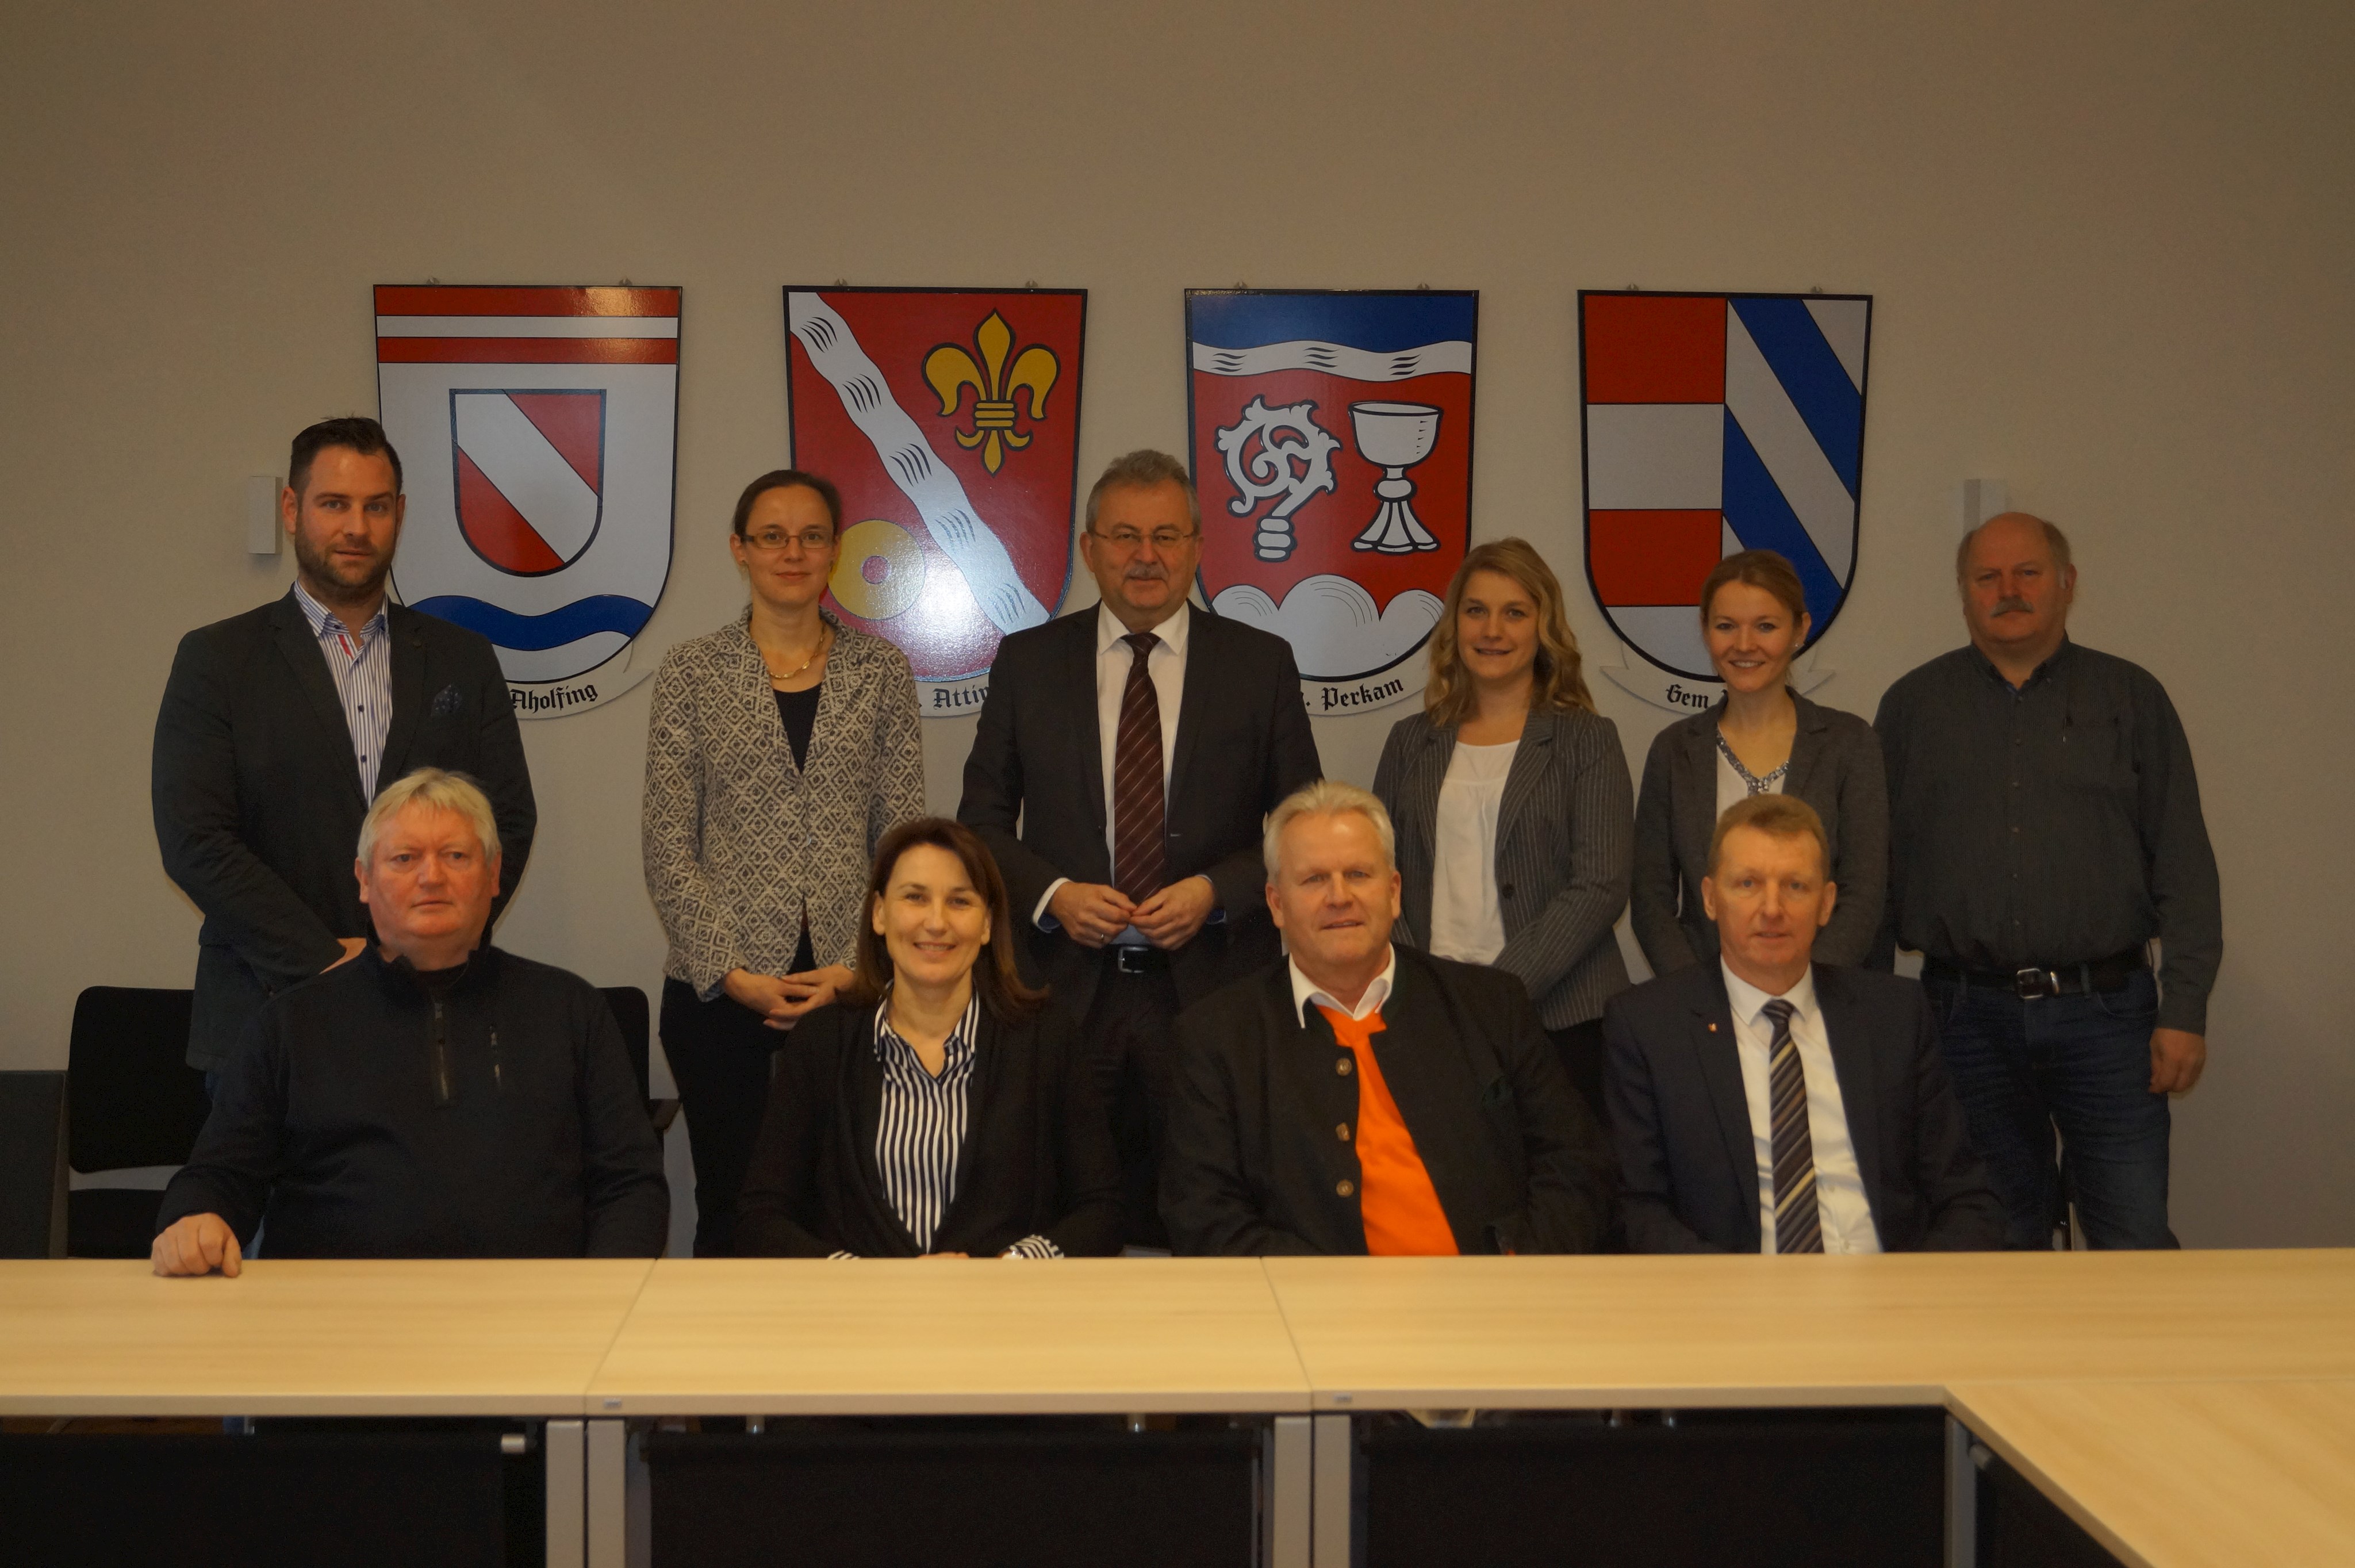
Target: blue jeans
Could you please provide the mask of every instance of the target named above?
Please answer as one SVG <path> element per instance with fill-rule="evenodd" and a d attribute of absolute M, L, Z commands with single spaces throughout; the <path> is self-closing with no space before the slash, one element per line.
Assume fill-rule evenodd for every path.
<path fill-rule="evenodd" d="M 2073 1201 L 2085 1245 L 2094 1248 L 2174 1248 L 2178 1243 L 2167 1222 L 2170 1108 L 2166 1095 L 2149 1092 L 2149 1040 L 2158 1018 L 2156 977 L 2145 968 L 2118 991 L 2021 1000 L 2009 989 L 1924 977 L 1949 1071 L 1975 1141 L 2008 1214 L 2007 1246 L 2048 1249 L 2067 1201 Z M 2062 1147 L 2057 1166 L 2053 1151 L 2056 1128 Z"/>

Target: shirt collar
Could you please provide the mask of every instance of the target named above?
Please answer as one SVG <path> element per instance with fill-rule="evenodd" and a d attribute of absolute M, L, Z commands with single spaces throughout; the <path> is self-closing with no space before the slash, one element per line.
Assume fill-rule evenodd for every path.
<path fill-rule="evenodd" d="M 1720 965 L 1732 1015 L 1737 1020 L 1756 1028 L 1765 1005 L 1776 997 L 1739 977 L 1721 956 Z M 1812 965 L 1781 997 L 1791 1003 L 1799 1018 L 1812 1019 L 1817 1009 Z"/>
<path fill-rule="evenodd" d="M 299 607 L 312 626 L 315 636 L 323 639 L 330 634 L 331 629 L 342 629 L 342 623 L 327 609 L 308 593 L 298 576 L 293 585 L 293 592 Z M 359 636 L 362 642 L 383 632 L 387 627 L 389 600 L 380 601 L 378 611 L 363 627 Z"/>
<path fill-rule="evenodd" d="M 1186 653 L 1190 617 L 1190 601 L 1181 600 L 1177 611 L 1150 631 L 1182 659 Z M 1120 644 L 1129 633 L 1126 625 L 1105 605 L 1100 603 L 1097 651 L 1099 657 Z"/>
<path fill-rule="evenodd" d="M 2035 668 L 2020 689 L 2032 686 L 2051 677 L 2062 667 L 2071 654 L 2073 645 L 2065 634 L 2053 653 Z M 1965 645 L 1975 667 L 1984 677 L 1999 684 L 2007 690 L 2013 689 L 2008 680 L 1975 642 Z"/>
<path fill-rule="evenodd" d="M 943 1078 L 968 1057 L 976 1031 L 981 998 L 976 985 L 962 1015 L 944 1043 Z M 891 1062 L 890 1048 L 894 1045 L 912 1058 L 914 1052 L 890 1025 L 890 987 L 887 986 L 873 1015 L 871 1044 L 879 1059 L 888 1066 Z"/>
<path fill-rule="evenodd" d="M 1286 961 L 1297 1019 L 1305 1029 L 1306 1008 L 1312 1002 L 1360 1019 L 1381 1008 L 1393 988 L 1396 966 L 1395 945 L 1390 946 L 1384 968 L 1369 984 L 1355 1008 L 1348 1008 L 1316 985 L 1288 955 Z"/>

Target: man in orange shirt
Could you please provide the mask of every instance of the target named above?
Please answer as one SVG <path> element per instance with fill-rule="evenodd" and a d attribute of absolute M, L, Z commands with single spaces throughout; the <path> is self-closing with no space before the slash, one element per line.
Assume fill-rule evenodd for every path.
<path fill-rule="evenodd" d="M 1328 779 L 1298 790 L 1268 816 L 1263 845 L 1269 907 L 1289 949 L 1284 961 L 1218 992 L 1184 1012 L 1178 1022 L 1178 1082 L 1161 1188 L 1163 1214 L 1178 1253 L 1444 1255 L 1469 1253 L 1592 1252 L 1607 1232 L 1611 1210 L 1610 1162 L 1601 1130 L 1567 1080 L 1518 978 L 1491 968 L 1437 959 L 1391 944 L 1401 893 L 1390 818 L 1376 796 Z"/>

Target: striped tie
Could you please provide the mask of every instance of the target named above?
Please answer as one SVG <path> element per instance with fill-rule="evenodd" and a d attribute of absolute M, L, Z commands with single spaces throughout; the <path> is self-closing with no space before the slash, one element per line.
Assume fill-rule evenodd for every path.
<path fill-rule="evenodd" d="M 1130 634 L 1123 638 L 1135 652 L 1121 704 L 1115 738 L 1114 792 L 1114 882 L 1131 900 L 1141 901 L 1160 891 L 1166 882 L 1164 841 L 1165 810 L 1161 726 L 1156 690 L 1148 672 L 1148 657 L 1159 639 L 1150 632 Z"/>
<path fill-rule="evenodd" d="M 1763 1010 L 1774 1024 L 1770 1053 L 1770 1107 L 1776 1253 L 1819 1253 L 1824 1251 L 1808 1118 L 1806 1075 L 1791 1031 L 1796 1008 L 1785 999 L 1768 1000 Z"/>

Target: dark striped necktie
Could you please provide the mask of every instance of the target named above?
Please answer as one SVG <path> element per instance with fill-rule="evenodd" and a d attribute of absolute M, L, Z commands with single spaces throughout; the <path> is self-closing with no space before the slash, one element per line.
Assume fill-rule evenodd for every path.
<path fill-rule="evenodd" d="M 1785 999 L 1769 1000 L 1762 1010 L 1774 1025 L 1770 1051 L 1770 1114 L 1776 1250 L 1777 1253 L 1820 1253 L 1823 1248 L 1808 1115 L 1806 1074 L 1791 1031 L 1796 1007 Z"/>
<path fill-rule="evenodd" d="M 1159 639 L 1150 632 L 1124 635 L 1135 655 L 1120 708 L 1114 758 L 1114 883 L 1133 901 L 1143 901 L 1165 886 L 1165 802 L 1161 726 L 1156 690 L 1148 671 L 1149 655 Z"/>

